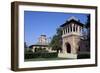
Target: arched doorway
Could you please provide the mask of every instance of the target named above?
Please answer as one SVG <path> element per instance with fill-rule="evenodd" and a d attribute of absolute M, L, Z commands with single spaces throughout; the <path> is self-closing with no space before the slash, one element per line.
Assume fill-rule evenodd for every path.
<path fill-rule="evenodd" d="M 71 45 L 68 43 L 66 43 L 66 47 L 67 53 L 71 53 Z"/>

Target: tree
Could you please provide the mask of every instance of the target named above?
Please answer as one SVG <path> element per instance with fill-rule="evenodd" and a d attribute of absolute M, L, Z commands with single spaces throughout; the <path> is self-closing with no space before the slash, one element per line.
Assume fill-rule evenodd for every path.
<path fill-rule="evenodd" d="M 24 43 L 24 51 L 26 54 L 29 50 L 30 51 L 30 49 L 28 49 L 28 47 L 25 41 Z"/>
<path fill-rule="evenodd" d="M 53 37 L 50 43 L 50 45 L 52 48 L 52 50 L 57 50 L 55 51 L 60 52 L 58 51 L 63 49 L 61 49 L 62 41 L 62 37 L 61 39 L 62 33 L 62 32 L 61 28 L 57 28 L 57 32 L 56 33 Z"/>
<path fill-rule="evenodd" d="M 82 34 L 83 34 L 83 39 L 81 39 L 81 42 L 80 40 L 79 45 L 83 46 L 82 45 L 85 47 L 87 53 L 88 52 L 90 51 L 90 15 L 87 15 L 87 20 L 85 25 L 84 26 Z M 80 47 L 79 46 L 79 48 L 80 48 Z M 82 47 L 81 48 L 82 50 Z M 84 48 L 83 47 L 83 49 L 84 49 Z"/>
<path fill-rule="evenodd" d="M 90 40 L 90 15 L 85 16 L 87 17 L 87 20 L 83 28 L 82 34 L 83 34 L 84 39 Z"/>
<path fill-rule="evenodd" d="M 26 42 L 24 42 L 24 48 L 27 48 Z"/>
<path fill-rule="evenodd" d="M 86 24 L 87 34 L 87 39 L 90 40 L 90 15 L 87 15 L 87 20 Z"/>
<path fill-rule="evenodd" d="M 87 15 L 87 17 L 86 28 L 90 28 L 90 15 Z"/>

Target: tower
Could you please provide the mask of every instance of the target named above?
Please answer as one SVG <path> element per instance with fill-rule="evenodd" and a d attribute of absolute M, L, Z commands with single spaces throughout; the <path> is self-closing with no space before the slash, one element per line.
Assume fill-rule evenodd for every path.
<path fill-rule="evenodd" d="M 72 17 L 68 19 L 65 23 L 61 25 L 62 33 L 63 31 L 62 38 L 62 53 L 66 55 L 67 55 L 68 58 L 72 58 L 77 57 L 77 53 L 79 49 L 80 46 L 79 45 L 80 40 L 82 35 L 82 31 L 83 25 L 77 18 L 73 17 Z"/>
<path fill-rule="evenodd" d="M 41 35 L 39 38 L 39 43 L 41 43 L 43 45 L 48 43 L 47 40 L 47 39 L 46 35 Z"/>

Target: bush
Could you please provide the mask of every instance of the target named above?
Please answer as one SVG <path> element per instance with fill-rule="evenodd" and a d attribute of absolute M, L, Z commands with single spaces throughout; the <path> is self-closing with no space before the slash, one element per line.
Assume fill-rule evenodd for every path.
<path fill-rule="evenodd" d="M 40 56 L 40 54 L 38 53 L 26 53 L 25 55 L 25 59 L 39 58 Z"/>
<path fill-rule="evenodd" d="M 25 59 L 26 59 L 39 58 L 56 58 L 58 55 L 59 54 L 55 52 L 53 53 L 44 52 L 38 53 L 40 52 L 36 52 L 34 53 L 26 53 L 25 55 Z"/>
<path fill-rule="evenodd" d="M 46 48 L 35 48 L 35 52 L 43 52 L 47 51 Z"/>
<path fill-rule="evenodd" d="M 80 59 L 85 59 L 90 58 L 90 54 L 78 54 L 77 58 Z"/>
<path fill-rule="evenodd" d="M 43 58 L 56 58 L 58 55 L 58 53 L 43 53 L 41 54 Z"/>

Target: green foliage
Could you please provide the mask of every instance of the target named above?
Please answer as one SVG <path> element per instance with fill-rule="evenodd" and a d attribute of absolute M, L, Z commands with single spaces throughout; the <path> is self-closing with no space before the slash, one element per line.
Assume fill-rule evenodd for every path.
<path fill-rule="evenodd" d="M 80 59 L 85 59 L 90 58 L 90 54 L 78 54 L 77 58 Z"/>
<path fill-rule="evenodd" d="M 28 48 L 27 44 L 28 43 L 24 42 L 24 48 Z"/>
<path fill-rule="evenodd" d="M 90 40 L 90 15 L 87 15 L 87 21 L 85 25 L 86 30 L 87 28 L 87 33 L 86 37 L 89 42 Z M 86 32 L 85 30 L 84 32 Z"/>
<path fill-rule="evenodd" d="M 31 51 L 32 53 L 32 50 L 28 47 L 26 42 L 24 42 L 24 53 L 30 52 Z"/>
<path fill-rule="evenodd" d="M 90 15 L 87 15 L 87 20 L 85 24 L 82 32 L 84 39 L 90 41 Z"/>
<path fill-rule="evenodd" d="M 56 53 L 41 53 L 42 57 L 45 58 L 55 58 L 59 55 Z"/>
<path fill-rule="evenodd" d="M 44 52 L 49 52 L 45 49 L 47 48 L 35 48 L 35 52 L 41 52 L 39 53 Z"/>
<path fill-rule="evenodd" d="M 57 53 L 60 49 L 61 51 L 62 40 L 61 35 L 62 37 L 62 32 L 61 28 L 58 28 L 56 34 L 57 35 L 54 35 L 51 41 L 50 45 L 52 48 L 52 50 L 57 50 Z"/>
<path fill-rule="evenodd" d="M 24 52 L 26 54 L 32 54 L 34 52 L 30 49 Z"/>
<path fill-rule="evenodd" d="M 39 53 L 26 53 L 25 55 L 25 59 L 39 58 L 41 55 Z"/>
<path fill-rule="evenodd" d="M 36 52 L 34 53 L 26 53 L 25 55 L 25 59 L 29 59 L 38 58 L 56 58 L 58 55 L 59 54 L 55 52 L 53 53 L 41 52 L 43 53 Z"/>
<path fill-rule="evenodd" d="M 90 15 L 87 15 L 87 17 L 86 28 L 90 28 Z"/>

